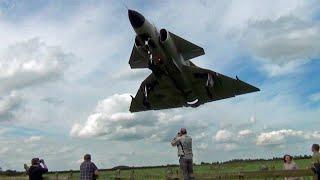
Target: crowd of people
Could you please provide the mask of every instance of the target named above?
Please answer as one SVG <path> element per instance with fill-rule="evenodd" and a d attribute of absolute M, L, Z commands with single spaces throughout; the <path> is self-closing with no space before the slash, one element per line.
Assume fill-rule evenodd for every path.
<path fill-rule="evenodd" d="M 179 132 L 176 135 L 171 142 L 171 146 L 177 147 L 177 149 L 179 160 L 180 168 L 183 175 L 184 180 L 190 180 L 194 179 L 193 172 L 193 163 L 192 142 L 192 138 L 187 134 L 187 130 L 185 128 L 181 128 Z M 91 154 L 86 154 L 83 161 L 80 166 L 80 180 L 95 180 L 99 177 L 99 172 L 97 167 L 91 160 Z M 29 180 L 43 180 L 42 175 L 48 172 L 48 169 L 43 159 L 33 158 L 31 161 L 31 167 L 25 164 L 24 167 L 26 171 L 29 176 Z M 320 161 L 319 144 L 313 144 L 311 148 L 313 153 L 312 158 L 312 162 L 311 167 L 312 171 L 318 175 L 318 180 L 320 180 Z M 283 158 L 284 163 L 283 166 L 283 170 L 295 170 L 300 169 L 294 161 L 291 155 L 286 154 Z M 285 180 L 299 180 L 299 177 L 289 177 Z"/>
<path fill-rule="evenodd" d="M 184 179 L 185 180 L 189 180 L 194 179 L 193 172 L 193 162 L 192 157 L 193 159 L 192 146 L 192 139 L 191 137 L 187 135 L 187 132 L 185 128 L 181 128 L 180 132 L 178 132 L 171 142 L 172 146 L 177 146 L 180 166 Z M 320 161 L 319 144 L 313 144 L 311 148 L 312 154 L 313 152 L 311 163 L 311 168 L 313 172 L 318 175 L 317 176 L 318 180 L 320 180 Z M 298 168 L 297 164 L 293 161 L 293 157 L 290 155 L 286 154 L 283 158 L 284 163 L 283 165 L 283 169 L 286 170 L 297 170 Z M 285 180 L 298 180 L 301 178 L 297 177 L 287 177 L 289 178 L 285 178 Z"/>
<path fill-rule="evenodd" d="M 31 164 L 30 168 L 27 164 L 24 164 L 24 167 L 29 177 L 29 180 L 43 180 L 43 174 L 47 173 L 48 171 L 48 169 L 46 165 L 44 159 L 34 158 L 31 160 Z M 91 160 L 91 156 L 90 154 L 86 154 L 85 156 L 84 154 L 84 161 L 81 163 L 80 168 L 80 180 L 95 180 L 98 178 L 99 174 L 98 168 L 97 167 Z"/>

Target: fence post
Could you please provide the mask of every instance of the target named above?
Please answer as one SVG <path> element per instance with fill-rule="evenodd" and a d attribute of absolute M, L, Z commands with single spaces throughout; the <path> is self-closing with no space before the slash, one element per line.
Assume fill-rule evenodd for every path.
<path fill-rule="evenodd" d="M 130 180 L 134 180 L 134 169 L 132 169 L 131 172 L 130 176 Z"/>
<path fill-rule="evenodd" d="M 116 173 L 115 180 L 121 180 L 121 179 L 120 175 L 121 171 L 120 169 L 117 169 Z"/>
<path fill-rule="evenodd" d="M 172 174 L 172 170 L 169 165 L 167 165 L 165 175 L 167 180 L 169 179 Z"/>
<path fill-rule="evenodd" d="M 171 165 L 167 165 L 166 172 L 166 179 L 169 180 L 179 180 L 179 171 L 177 168 L 176 173 L 177 174 L 175 174 L 170 166 Z"/>
<path fill-rule="evenodd" d="M 318 180 L 318 175 L 315 173 L 313 177 L 313 180 Z"/>
<path fill-rule="evenodd" d="M 68 179 L 72 180 L 73 176 L 73 171 L 71 169 Z"/>
<path fill-rule="evenodd" d="M 240 170 L 238 174 L 238 179 L 241 180 L 245 179 L 244 178 L 244 174 L 240 173 L 242 172 Z"/>
<path fill-rule="evenodd" d="M 179 169 L 177 169 L 176 172 L 176 177 L 174 177 L 174 180 L 179 180 Z"/>
<path fill-rule="evenodd" d="M 274 171 L 276 169 L 274 163 L 271 167 L 271 170 Z M 273 180 L 276 180 L 276 177 L 273 177 Z"/>
<path fill-rule="evenodd" d="M 58 180 L 59 179 L 58 176 L 58 172 L 56 172 L 55 175 L 55 179 Z"/>
<path fill-rule="evenodd" d="M 170 176 L 171 177 L 173 174 L 172 168 L 168 165 L 167 164 L 166 173 L 166 177 L 168 180 Z"/>

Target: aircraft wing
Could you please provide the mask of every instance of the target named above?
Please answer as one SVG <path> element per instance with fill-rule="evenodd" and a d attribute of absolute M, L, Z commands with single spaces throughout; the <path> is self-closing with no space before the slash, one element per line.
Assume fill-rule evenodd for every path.
<path fill-rule="evenodd" d="M 185 60 L 188 60 L 205 54 L 205 53 L 203 48 L 196 45 L 174 34 L 170 32 L 170 37 L 172 37 L 173 41 L 174 41 L 177 48 L 180 53 L 181 53 Z"/>
<path fill-rule="evenodd" d="M 245 82 L 238 79 L 238 78 L 234 79 L 229 77 L 210 70 L 200 68 L 194 65 L 192 66 L 185 66 L 186 70 L 191 72 L 189 78 L 192 82 L 193 86 L 193 90 L 198 97 L 199 101 L 201 104 L 222 99 L 233 97 L 238 95 L 260 91 L 259 89 Z"/>
<path fill-rule="evenodd" d="M 132 69 L 137 68 L 147 68 L 148 66 L 148 57 L 145 57 L 145 55 L 141 54 L 137 49 L 135 45 L 133 47 L 129 61 L 130 66 Z"/>
<path fill-rule="evenodd" d="M 167 76 L 162 76 L 158 80 L 153 73 L 152 73 L 142 82 L 136 95 L 131 102 L 130 108 L 130 112 L 135 112 L 151 110 L 156 110 L 172 108 L 181 107 L 185 105 L 185 99 L 181 93 L 181 92 L 177 90 L 171 79 Z"/>

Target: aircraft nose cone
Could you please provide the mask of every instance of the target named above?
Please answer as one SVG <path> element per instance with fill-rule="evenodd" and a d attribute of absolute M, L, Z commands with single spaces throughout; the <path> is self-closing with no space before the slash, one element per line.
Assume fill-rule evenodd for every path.
<path fill-rule="evenodd" d="M 144 16 L 137 12 L 133 10 L 130 10 L 129 8 L 128 13 L 129 19 L 131 24 L 134 28 L 138 28 L 142 26 L 145 20 Z"/>

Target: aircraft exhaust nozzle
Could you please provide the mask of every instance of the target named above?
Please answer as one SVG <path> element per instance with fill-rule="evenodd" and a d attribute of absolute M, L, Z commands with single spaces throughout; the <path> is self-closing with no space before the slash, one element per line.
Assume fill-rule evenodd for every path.
<path fill-rule="evenodd" d="M 128 13 L 128 15 L 130 22 L 133 27 L 134 28 L 138 28 L 142 26 L 144 24 L 145 20 L 144 16 L 137 12 L 138 11 L 130 10 L 129 8 Z"/>

